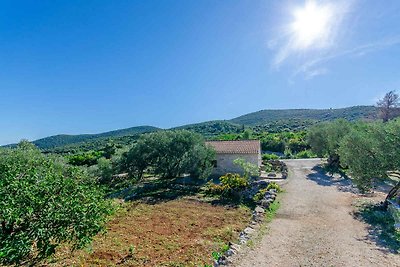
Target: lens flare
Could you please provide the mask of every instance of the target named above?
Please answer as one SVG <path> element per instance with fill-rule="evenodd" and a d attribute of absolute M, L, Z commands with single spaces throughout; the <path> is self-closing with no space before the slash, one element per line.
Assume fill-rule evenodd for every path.
<path fill-rule="evenodd" d="M 330 32 L 331 27 L 334 22 L 334 11 L 333 6 L 328 4 L 324 5 L 320 5 L 313 1 L 307 1 L 303 7 L 295 9 L 293 12 L 294 21 L 291 25 L 290 29 L 293 35 L 294 46 L 300 49 L 305 49 L 311 47 L 322 47 L 326 45 L 329 40 Z"/>

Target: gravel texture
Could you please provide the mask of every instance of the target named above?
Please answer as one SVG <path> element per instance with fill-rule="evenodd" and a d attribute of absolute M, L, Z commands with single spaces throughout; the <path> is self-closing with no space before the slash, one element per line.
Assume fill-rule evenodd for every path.
<path fill-rule="evenodd" d="M 281 199 L 281 206 L 276 217 L 269 225 L 269 231 L 258 245 L 241 257 L 239 261 L 234 263 L 235 266 L 349 266 L 400 266 L 400 255 L 391 253 L 384 247 L 380 246 L 368 237 L 367 225 L 353 217 L 354 208 L 352 204 L 359 196 L 353 193 L 352 185 L 342 181 L 334 182 L 314 167 L 321 162 L 314 159 L 312 160 L 290 160 L 286 161 L 289 168 L 288 182 L 284 187 L 285 192 Z"/>

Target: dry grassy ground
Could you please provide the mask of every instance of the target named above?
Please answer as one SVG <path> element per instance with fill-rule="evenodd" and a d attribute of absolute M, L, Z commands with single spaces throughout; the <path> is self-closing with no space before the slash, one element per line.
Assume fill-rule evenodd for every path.
<path fill-rule="evenodd" d="M 124 203 L 122 208 L 108 225 L 106 234 L 98 235 L 94 240 L 92 247 L 72 253 L 66 249 L 58 253 L 53 262 L 49 262 L 46 266 L 113 266 L 117 265 L 128 266 L 203 266 L 211 263 L 211 252 L 220 250 L 223 245 L 238 238 L 238 234 L 248 223 L 250 219 L 250 211 L 245 208 L 229 208 L 188 200 L 174 200 L 155 204 L 133 203 Z"/>

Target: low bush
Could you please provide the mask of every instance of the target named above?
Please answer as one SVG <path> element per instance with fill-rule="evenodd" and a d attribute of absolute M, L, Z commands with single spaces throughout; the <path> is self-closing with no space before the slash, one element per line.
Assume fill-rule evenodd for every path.
<path fill-rule="evenodd" d="M 278 193 L 281 192 L 282 192 L 282 190 L 280 186 L 276 182 L 273 182 L 269 183 L 266 189 L 267 191 L 271 189 L 275 189 Z"/>
<path fill-rule="evenodd" d="M 83 247 L 91 241 L 92 237 L 102 230 L 106 220 L 112 209 L 109 201 L 104 199 L 102 191 L 92 178 L 82 169 L 64 164 L 59 158 L 44 155 L 31 144 L 24 142 L 14 149 L 0 149 L 0 265 L 30 265 L 55 253 L 56 248 L 61 244 L 68 243 L 74 248 Z"/>
<path fill-rule="evenodd" d="M 304 150 L 299 152 L 295 155 L 296 160 L 297 159 L 300 159 L 315 158 L 318 156 L 310 150 Z"/>
<path fill-rule="evenodd" d="M 280 158 L 280 157 L 275 154 L 263 154 L 262 156 L 262 160 L 266 161 L 269 160 L 276 160 Z"/>
<path fill-rule="evenodd" d="M 230 196 L 232 196 L 239 192 L 243 191 L 245 189 L 249 186 L 248 180 L 244 177 L 243 177 L 238 174 L 237 174 L 228 173 L 220 177 L 220 180 L 221 184 L 215 184 L 211 182 L 209 182 L 206 186 L 206 193 L 213 195 Z"/>
<path fill-rule="evenodd" d="M 268 184 L 268 185 L 265 189 L 261 189 L 254 195 L 253 200 L 256 202 L 261 201 L 266 193 L 267 192 L 271 189 L 275 189 L 278 192 L 282 192 L 282 190 L 278 184 L 274 182 L 272 182 Z"/>

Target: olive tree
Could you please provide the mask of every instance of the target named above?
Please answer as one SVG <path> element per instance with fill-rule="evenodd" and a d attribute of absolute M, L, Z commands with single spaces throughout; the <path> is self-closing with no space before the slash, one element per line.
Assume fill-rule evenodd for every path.
<path fill-rule="evenodd" d="M 107 217 L 111 210 L 109 202 L 104 200 L 102 192 L 93 182 L 86 172 L 79 168 L 66 165 L 57 158 L 48 157 L 44 155 L 30 144 L 24 142 L 16 149 L 0 149 L 0 264 L 22 264 L 46 258 L 55 252 L 56 247 L 62 243 L 70 243 L 73 248 L 79 248 L 87 244 L 95 234 L 102 230 Z"/>
<path fill-rule="evenodd" d="M 400 169 L 400 121 L 391 121 L 387 123 L 360 123 L 350 131 L 350 133 L 342 140 L 339 151 L 342 162 L 346 165 L 351 176 L 358 188 L 363 192 L 370 191 L 373 187 L 375 179 L 385 179 L 393 173 L 397 173 Z M 385 206 L 387 205 L 387 200 L 391 199 L 400 194 L 400 181 L 399 180 L 386 197 Z"/>
<path fill-rule="evenodd" d="M 384 136 L 382 136 L 382 129 L 378 125 L 368 124 L 360 124 L 355 127 L 342 139 L 340 147 L 338 150 L 338 154 L 340 155 L 341 163 L 347 167 L 350 175 L 360 191 L 364 193 L 368 191 L 373 187 L 374 181 L 376 178 L 385 176 L 385 172 L 384 163 L 385 159 L 382 153 L 381 141 Z"/>
<path fill-rule="evenodd" d="M 121 171 L 126 171 L 137 179 L 141 179 L 145 170 L 149 171 L 164 178 L 172 178 L 180 176 L 186 172 L 196 177 L 203 178 L 209 176 L 212 170 L 212 162 L 215 157 L 215 151 L 211 148 L 206 146 L 203 138 L 198 134 L 183 130 L 177 131 L 162 131 L 143 135 L 131 149 L 122 156 L 120 163 L 120 167 Z"/>
<path fill-rule="evenodd" d="M 314 153 L 316 153 L 320 157 L 328 156 L 328 168 L 334 170 L 338 170 L 340 166 L 340 160 L 338 152 L 339 147 L 342 139 L 348 134 L 351 129 L 350 123 L 344 120 L 337 120 L 333 122 L 320 124 L 311 128 L 308 133 L 307 137 L 307 141 L 311 148 Z"/>

